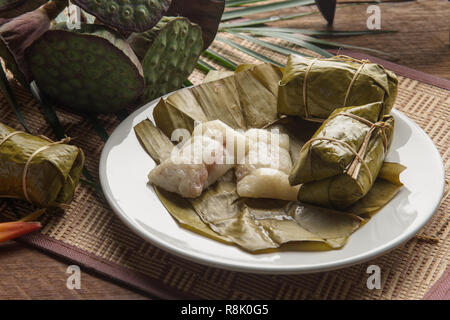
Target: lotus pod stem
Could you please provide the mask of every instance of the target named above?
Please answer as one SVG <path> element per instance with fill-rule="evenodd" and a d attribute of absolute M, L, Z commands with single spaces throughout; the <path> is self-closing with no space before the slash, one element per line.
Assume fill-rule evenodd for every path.
<path fill-rule="evenodd" d="M 155 27 L 148 31 L 143 33 L 134 33 L 127 39 L 131 46 L 141 60 L 143 67 L 146 85 L 142 99 L 145 102 L 152 100 L 176 89 L 180 88 L 195 67 L 203 48 L 202 32 L 200 27 L 196 24 L 190 22 L 187 18 L 181 17 L 164 17 Z"/>
<path fill-rule="evenodd" d="M 0 55 L 5 61 L 6 67 L 12 72 L 14 76 L 22 85 L 26 86 L 32 80 L 30 72 L 24 58 L 24 52 L 32 43 L 42 36 L 45 32 L 49 30 L 51 21 L 67 6 L 67 0 L 54 0 L 48 2 L 34 11 L 26 13 L 10 20 L 0 27 Z"/>
<path fill-rule="evenodd" d="M 13 18 L 34 10 L 38 8 L 42 5 L 49 1 L 47 0 L 0 0 L 0 18 Z"/>
<path fill-rule="evenodd" d="M 25 56 L 35 80 L 41 90 L 56 103 L 71 110 L 92 113 L 102 113 L 115 112 L 128 107 L 136 105 L 144 89 L 144 80 L 142 67 L 137 57 L 127 42 L 119 33 L 104 25 L 81 24 L 80 29 L 69 30 L 65 23 L 61 23 L 45 33 L 42 37 L 26 50 Z"/>
<path fill-rule="evenodd" d="M 157 24 L 163 15 L 167 12 L 172 0 L 73 0 L 72 2 L 79 6 L 87 12 L 95 16 L 105 24 L 116 28 L 121 31 L 142 32 L 150 29 Z"/>

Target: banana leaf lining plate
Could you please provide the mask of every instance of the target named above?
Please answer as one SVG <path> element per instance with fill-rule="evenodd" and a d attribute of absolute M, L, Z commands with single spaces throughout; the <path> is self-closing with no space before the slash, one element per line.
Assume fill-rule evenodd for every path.
<path fill-rule="evenodd" d="M 245 251 L 236 246 L 221 243 L 188 230 L 178 225 L 162 204 L 152 187 L 147 185 L 147 174 L 156 165 L 143 149 L 136 136 L 133 127 L 145 119 L 153 120 L 152 111 L 159 100 L 155 100 L 135 111 L 116 128 L 104 147 L 100 162 L 100 179 L 103 191 L 108 202 L 112 209 L 131 230 L 162 249 L 192 261 L 215 267 L 244 272 L 278 274 L 308 273 L 338 269 L 372 259 L 391 250 L 405 242 L 416 234 L 432 216 L 438 206 L 444 192 L 444 169 L 439 153 L 429 137 L 411 120 L 395 109 L 392 113 L 397 124 L 391 148 L 386 161 L 399 162 L 408 168 L 400 175 L 404 186 L 394 199 L 351 236 L 348 242 L 342 249 L 326 251 L 299 251 L 289 245 L 277 251 L 253 254 Z"/>

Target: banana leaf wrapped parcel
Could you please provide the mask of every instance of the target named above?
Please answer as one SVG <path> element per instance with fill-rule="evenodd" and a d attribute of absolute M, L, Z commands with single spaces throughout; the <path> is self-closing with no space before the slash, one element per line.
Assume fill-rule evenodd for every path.
<path fill-rule="evenodd" d="M 301 185 L 297 198 L 302 202 L 340 209 L 346 208 L 365 196 L 371 189 L 382 166 L 392 140 L 394 128 L 394 118 L 390 115 L 382 115 L 383 103 L 378 102 L 360 106 L 340 108 L 333 112 L 312 137 L 302 148 L 290 174 L 289 181 L 292 185 Z"/>
<path fill-rule="evenodd" d="M 234 74 L 212 74 L 207 82 L 193 87 L 181 89 L 160 100 L 154 107 L 148 109 L 148 117 L 133 128 L 141 145 L 154 161 L 154 166 L 149 176 L 147 187 L 154 191 L 170 214 L 180 226 L 223 243 L 234 244 L 249 252 L 265 252 L 283 247 L 295 250 L 329 250 L 343 247 L 352 233 L 364 224 L 376 212 L 385 206 L 398 192 L 402 186 L 399 177 L 404 167 L 396 163 L 383 163 L 386 151 L 380 150 L 379 137 L 386 135 L 387 148 L 390 143 L 393 123 L 391 116 L 381 115 L 382 103 L 375 103 L 347 111 L 352 116 L 340 115 L 328 120 L 323 126 L 334 121 L 347 121 L 345 126 L 335 128 L 345 141 L 347 133 L 354 139 L 352 150 L 363 152 L 362 146 L 366 144 L 365 163 L 358 169 L 359 162 L 352 159 L 357 156 L 350 152 L 347 163 L 355 162 L 354 172 L 360 171 L 354 184 L 362 183 L 363 191 L 357 190 L 356 194 L 367 193 L 364 197 L 342 210 L 335 210 L 325 201 L 313 204 L 295 201 L 298 193 L 310 184 L 315 183 L 315 175 L 309 183 L 299 184 L 290 188 L 289 174 L 297 169 L 291 165 L 298 162 L 305 144 L 315 147 L 318 142 L 310 141 L 321 125 L 295 116 L 277 117 L 277 99 L 278 83 L 281 78 L 280 70 L 269 64 L 255 65 L 240 65 Z M 232 164 L 227 172 L 220 170 L 224 174 L 214 182 L 204 184 L 199 195 L 194 197 L 187 197 L 178 191 L 179 185 L 163 180 L 190 171 L 184 176 L 193 183 L 206 178 L 219 162 L 204 163 L 206 170 L 196 170 L 189 162 L 181 161 L 174 171 L 167 164 L 167 160 L 182 142 L 188 143 L 196 133 L 205 132 L 198 129 L 200 125 L 210 128 L 218 128 L 227 126 L 247 136 L 244 161 Z M 343 145 L 331 145 L 332 150 L 345 154 L 347 150 Z M 189 132 L 180 142 L 180 136 L 173 133 L 178 129 Z M 371 170 L 373 183 L 367 183 L 366 164 Z M 163 174 L 159 180 L 151 179 L 153 169 Z M 345 169 L 336 168 L 336 175 L 342 175 Z M 282 146 L 272 154 L 272 145 Z M 354 130 L 345 131 L 348 125 L 355 126 Z M 278 153 L 278 162 L 266 162 L 267 157 L 276 161 Z M 166 186 L 166 182 L 172 184 L 173 189 Z M 259 133 L 254 140 L 252 133 Z M 225 139 L 224 149 L 229 146 Z M 371 156 L 376 158 L 372 164 Z M 184 150 L 184 143 L 179 150 Z M 219 126 L 211 124 L 224 123 Z M 372 123 L 376 124 L 372 130 Z"/>
<path fill-rule="evenodd" d="M 65 144 L 70 140 L 67 138 L 55 143 L 44 137 L 39 137 L 16 130 L 0 123 L 0 198 L 12 198 L 25 200 L 37 206 L 45 208 L 70 202 L 77 187 L 84 163 L 84 153 L 76 146 Z"/>
<path fill-rule="evenodd" d="M 325 59 L 316 59 L 299 56 L 291 55 L 283 72 L 283 77 L 279 83 L 278 102 L 278 112 L 282 114 L 299 116 L 308 120 L 323 122 L 336 108 L 341 107 L 361 105 L 381 101 L 383 102 L 382 114 L 389 114 L 396 99 L 398 80 L 395 74 L 379 65 L 366 60 L 358 60 L 345 56 L 337 56 Z"/>

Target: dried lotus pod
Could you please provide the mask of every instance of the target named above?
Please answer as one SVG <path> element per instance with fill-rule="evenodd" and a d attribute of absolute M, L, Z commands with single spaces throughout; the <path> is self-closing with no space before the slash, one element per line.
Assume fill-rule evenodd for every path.
<path fill-rule="evenodd" d="M 67 5 L 67 0 L 54 0 L 48 2 L 34 11 L 26 13 L 17 17 L 10 19 L 0 27 L 0 56 L 4 59 L 6 68 L 12 72 L 16 80 L 26 87 L 31 80 L 31 75 L 24 58 L 24 52 L 30 45 L 44 34 L 50 27 L 50 23 Z"/>
<path fill-rule="evenodd" d="M 122 31 L 141 32 L 149 30 L 158 23 L 158 22 L 167 11 L 170 5 L 172 0 L 73 0 L 72 2 L 79 6 L 87 12 L 95 16 L 105 24 L 116 28 Z"/>
<path fill-rule="evenodd" d="M 0 0 L 0 12 L 2 12 L 13 9 L 23 4 L 27 0 Z"/>
<path fill-rule="evenodd" d="M 80 29 L 69 30 L 64 22 L 45 33 L 42 37 L 26 50 L 25 56 L 31 70 L 32 74 L 40 89 L 59 105 L 78 111 L 93 113 L 101 113 L 116 112 L 127 107 L 136 105 L 144 87 L 144 81 L 142 67 L 137 57 L 125 39 L 117 32 L 104 25 L 82 24 Z"/>
<path fill-rule="evenodd" d="M 202 32 L 200 27 L 183 17 L 164 17 L 156 26 L 149 31 L 142 33 L 134 33 L 128 39 L 128 41 L 142 63 L 146 85 L 142 99 L 144 102 L 152 100 L 165 94 L 181 87 L 184 82 L 194 69 L 196 65 L 203 48 Z"/>
<path fill-rule="evenodd" d="M 36 9 L 48 1 L 49 0 L 0 0 L 0 18 L 13 18 L 21 15 L 27 12 L 32 11 Z"/>
<path fill-rule="evenodd" d="M 213 41 L 217 33 L 225 7 L 225 1 L 215 0 L 190 0 L 188 5 L 186 5 L 186 0 L 172 0 L 172 3 L 167 13 L 167 16 L 182 16 L 187 18 L 192 22 L 198 24 L 202 28 L 204 45 L 204 49 L 207 49 Z"/>

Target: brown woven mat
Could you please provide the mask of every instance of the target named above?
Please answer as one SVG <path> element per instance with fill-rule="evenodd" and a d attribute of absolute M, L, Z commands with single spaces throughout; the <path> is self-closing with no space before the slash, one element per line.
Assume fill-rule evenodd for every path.
<path fill-rule="evenodd" d="M 275 276 L 246 274 L 221 270 L 196 264 L 169 254 L 144 241 L 125 226 L 91 188 L 81 185 L 71 206 L 65 211 L 51 211 L 42 216 L 43 227 L 40 232 L 22 237 L 21 241 L 68 259 L 87 269 L 94 270 L 113 279 L 126 283 L 152 295 L 163 298 L 270 299 L 414 299 L 421 298 L 443 273 L 447 266 L 449 247 L 449 221 L 448 212 L 450 200 L 446 199 L 430 221 L 419 235 L 393 251 L 372 261 L 337 271 L 306 275 Z M 450 82 L 425 75 L 397 65 L 387 64 L 392 69 L 401 74 L 399 95 L 396 107 L 405 113 L 428 133 L 441 153 L 446 169 L 450 166 L 449 120 L 450 116 Z M 87 157 L 87 168 L 98 180 L 98 163 L 103 144 L 89 123 L 80 116 L 59 109 L 58 114 L 69 135 L 74 138 L 74 143 L 83 148 Z M 55 138 L 35 102 L 27 91 L 16 86 L 15 90 L 26 119 L 33 132 Z M 367 275 L 366 270 L 369 264 L 378 264 L 382 271 L 382 290 L 368 290 L 366 286 Z M 21 130 L 21 126 L 2 95 L 0 101 L 0 121 Z M 237 62 L 256 62 L 255 60 L 216 41 L 212 47 Z M 114 115 L 100 116 L 100 121 L 110 134 L 120 122 Z M 3 200 L 0 204 L 0 220 L 15 219 L 15 215 Z M 14 201 L 21 215 L 29 213 L 32 208 L 24 202 Z M 205 75 L 197 72 L 190 77 L 192 82 L 199 83 Z M 284 58 L 269 52 L 264 52 L 277 61 L 284 62 Z"/>

